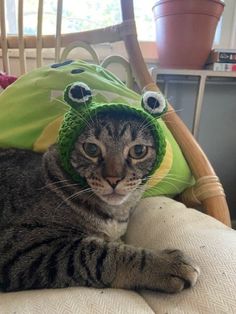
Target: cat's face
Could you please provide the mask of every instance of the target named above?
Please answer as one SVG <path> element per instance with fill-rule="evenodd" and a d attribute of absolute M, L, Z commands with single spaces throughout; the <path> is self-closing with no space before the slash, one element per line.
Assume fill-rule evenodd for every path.
<path fill-rule="evenodd" d="M 143 119 L 135 115 L 121 114 L 100 114 L 92 121 L 88 121 L 88 124 L 83 133 L 77 140 L 71 156 L 71 163 L 77 172 L 86 179 L 88 184 L 96 195 L 106 203 L 112 205 L 120 205 L 128 199 L 137 188 L 139 188 L 145 178 L 152 168 L 156 158 L 155 143 L 151 132 Z"/>

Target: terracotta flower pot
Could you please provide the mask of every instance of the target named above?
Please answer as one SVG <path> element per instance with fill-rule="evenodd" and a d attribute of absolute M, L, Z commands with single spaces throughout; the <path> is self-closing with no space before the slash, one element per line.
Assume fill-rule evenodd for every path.
<path fill-rule="evenodd" d="M 160 0 L 155 3 L 153 9 L 156 26 L 156 39 L 159 58 L 161 67 L 176 68 L 186 68 L 199 69 L 203 67 L 211 50 L 217 25 L 224 8 L 224 3 L 220 0 Z"/>

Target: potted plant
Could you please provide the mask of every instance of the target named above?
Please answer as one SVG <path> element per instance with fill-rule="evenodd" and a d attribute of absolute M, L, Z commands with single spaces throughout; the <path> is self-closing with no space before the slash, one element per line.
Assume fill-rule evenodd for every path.
<path fill-rule="evenodd" d="M 217 25 L 224 8 L 224 3 L 220 0 L 159 0 L 155 2 L 153 9 L 156 27 L 156 39 L 159 58 L 161 67 L 176 68 L 186 68 L 199 69 L 203 67 L 211 50 Z"/>

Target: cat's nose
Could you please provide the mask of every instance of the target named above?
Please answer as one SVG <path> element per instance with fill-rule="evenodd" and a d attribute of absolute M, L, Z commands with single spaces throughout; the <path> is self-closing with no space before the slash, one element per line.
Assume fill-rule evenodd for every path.
<path fill-rule="evenodd" d="M 121 180 L 121 178 L 119 177 L 106 177 L 105 179 L 110 185 L 113 189 L 114 189 Z"/>

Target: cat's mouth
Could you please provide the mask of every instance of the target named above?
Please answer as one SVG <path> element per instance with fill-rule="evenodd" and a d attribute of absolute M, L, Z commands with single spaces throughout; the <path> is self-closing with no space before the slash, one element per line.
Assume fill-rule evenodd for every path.
<path fill-rule="evenodd" d="M 107 203 L 111 205 L 120 205 L 127 200 L 127 199 L 129 195 L 130 194 L 120 194 L 115 191 L 112 192 L 107 194 L 101 195 L 100 196 L 101 199 Z"/>

